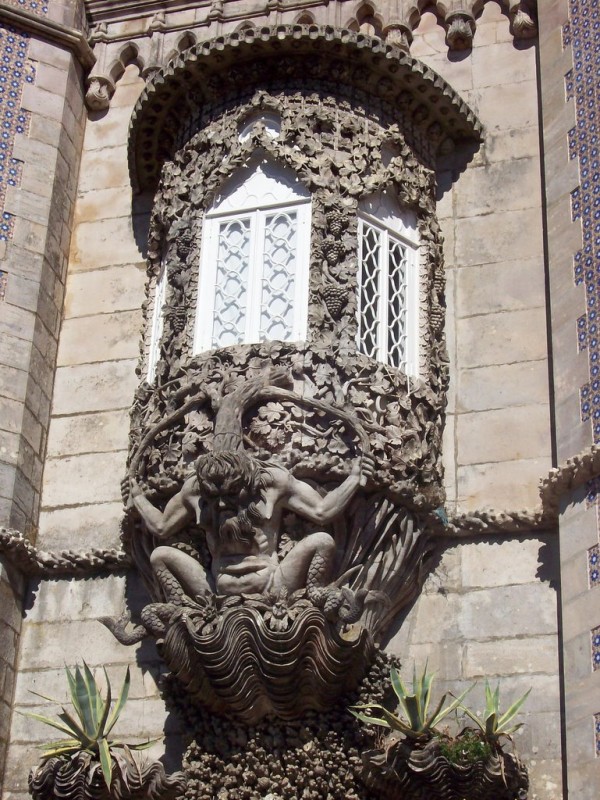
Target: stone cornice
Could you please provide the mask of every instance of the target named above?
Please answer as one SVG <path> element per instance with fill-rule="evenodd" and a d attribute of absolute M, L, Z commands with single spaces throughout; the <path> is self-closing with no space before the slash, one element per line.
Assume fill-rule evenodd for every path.
<path fill-rule="evenodd" d="M 540 495 L 544 509 L 549 513 L 558 513 L 560 501 L 566 494 L 574 492 L 581 488 L 587 483 L 600 474 L 600 446 L 592 445 L 591 447 L 575 455 L 558 467 L 551 470 L 548 476 L 540 481 Z"/>
<path fill-rule="evenodd" d="M 172 13 L 210 6 L 211 0 L 171 0 L 167 3 L 163 0 L 128 0 L 118 3 L 113 0 L 85 0 L 86 13 L 89 21 L 93 24 L 100 22 L 113 22 L 152 16 L 157 13 L 167 11 Z"/>
<path fill-rule="evenodd" d="M 0 555 L 26 575 L 47 577 L 83 575 L 98 572 L 113 572 L 128 568 L 131 562 L 129 556 L 123 550 L 111 549 L 104 550 L 95 548 L 87 552 L 61 551 L 56 553 L 39 550 L 25 535 L 17 531 L 0 527 Z"/>
<path fill-rule="evenodd" d="M 70 50 L 85 70 L 91 69 L 96 62 L 96 58 L 83 32 L 76 29 L 35 14 L 24 9 L 10 5 L 0 0 L 0 21 L 13 26 L 35 36 Z"/>

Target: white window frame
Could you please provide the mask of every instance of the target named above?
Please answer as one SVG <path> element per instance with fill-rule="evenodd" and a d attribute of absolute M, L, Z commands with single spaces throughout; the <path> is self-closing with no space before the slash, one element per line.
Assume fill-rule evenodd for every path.
<path fill-rule="evenodd" d="M 207 212 L 204 219 L 200 263 L 197 307 L 193 349 L 195 354 L 226 346 L 213 343 L 214 318 L 218 268 L 219 234 L 222 224 L 234 221 L 250 220 L 250 251 L 246 297 L 246 311 L 243 335 L 238 344 L 248 344 L 266 340 L 261 328 L 264 261 L 263 257 L 267 218 L 273 214 L 296 212 L 296 242 L 293 299 L 294 311 L 292 329 L 284 341 L 305 340 L 307 335 L 311 209 L 310 194 L 292 199 L 293 187 L 283 186 L 281 192 L 285 199 L 279 203 L 271 185 L 263 203 L 254 193 L 250 195 L 247 203 L 240 203 L 239 207 L 232 210 L 226 196 Z M 289 174 L 290 170 L 270 162 L 270 168 Z M 237 181 L 237 189 L 244 184 Z M 258 164 L 259 169 L 267 162 Z"/>
<path fill-rule="evenodd" d="M 384 196 L 383 203 L 386 207 L 384 218 L 359 208 L 358 221 L 358 237 L 359 249 L 357 313 L 358 324 L 357 339 L 357 347 L 362 353 L 362 309 L 363 291 L 362 280 L 363 248 L 365 224 L 379 236 L 377 290 L 378 294 L 376 352 L 373 356 L 380 362 L 390 364 L 390 357 L 388 350 L 388 331 L 390 323 L 389 270 L 390 244 L 396 242 L 406 249 L 406 331 L 405 360 L 403 364 L 391 364 L 413 378 L 419 376 L 419 328 L 420 306 L 419 300 L 420 264 L 420 252 L 416 222 L 410 213 L 404 220 L 401 208 L 394 211 L 394 215 L 390 214 L 390 200 Z M 371 208 L 377 204 L 371 203 Z"/>
<path fill-rule="evenodd" d="M 167 276 L 167 272 L 165 260 L 163 259 L 155 285 L 153 294 L 152 315 L 147 361 L 146 378 L 148 383 L 153 383 L 156 376 L 156 369 L 160 356 L 160 345 L 164 328 L 164 308 L 166 300 Z"/>

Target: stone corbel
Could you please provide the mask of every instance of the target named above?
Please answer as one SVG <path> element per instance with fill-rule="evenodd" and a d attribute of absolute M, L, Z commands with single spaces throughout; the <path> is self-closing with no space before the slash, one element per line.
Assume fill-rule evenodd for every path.
<path fill-rule="evenodd" d="M 115 84 L 108 76 L 95 75 L 89 77 L 87 83 L 88 87 L 85 97 L 86 106 L 92 111 L 104 111 L 109 108 L 110 102 L 115 90 Z"/>
<path fill-rule="evenodd" d="M 166 28 L 165 13 L 163 10 L 155 14 L 150 23 L 147 30 L 147 34 L 150 38 L 149 57 L 146 65 L 141 74 L 145 80 L 149 80 L 163 65 L 164 36 L 164 32 Z"/>
<path fill-rule="evenodd" d="M 212 21 L 218 21 L 222 19 L 223 15 L 223 9 L 224 7 L 223 0 L 212 0 L 210 10 L 208 15 L 208 19 Z"/>
<path fill-rule="evenodd" d="M 532 4 L 526 0 L 509 0 L 509 11 L 511 22 L 511 28 L 515 39 L 530 39 L 537 36 L 538 30 L 533 11 Z"/>
<path fill-rule="evenodd" d="M 108 35 L 108 31 L 106 22 L 101 22 L 93 27 L 88 40 L 91 46 L 97 43 L 107 43 L 109 40 Z"/>
<path fill-rule="evenodd" d="M 476 23 L 473 14 L 463 10 L 461 11 L 452 11 L 447 14 L 444 21 L 446 30 L 446 43 L 449 49 L 457 51 L 471 49 L 476 27 Z"/>
<path fill-rule="evenodd" d="M 383 36 L 386 42 L 397 47 L 407 53 L 409 53 L 413 38 L 412 30 L 410 26 L 404 22 L 396 21 L 392 21 L 383 28 Z"/>

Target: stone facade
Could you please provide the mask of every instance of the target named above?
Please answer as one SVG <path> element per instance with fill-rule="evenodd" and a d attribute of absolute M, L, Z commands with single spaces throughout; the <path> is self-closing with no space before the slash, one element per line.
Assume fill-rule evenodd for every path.
<path fill-rule="evenodd" d="M 152 301 L 163 251 L 157 245 L 173 198 L 166 178 L 154 197 L 163 160 L 173 164 L 190 131 L 165 154 L 173 120 L 204 130 L 191 101 L 183 110 L 185 79 L 201 93 L 224 63 L 239 71 L 296 36 L 297 51 L 331 69 L 327 90 L 334 94 L 344 82 L 359 88 L 363 75 L 342 70 L 342 50 L 350 44 L 365 70 L 378 76 L 371 95 L 399 113 L 420 167 L 435 176 L 435 216 L 443 234 L 443 313 L 434 298 L 428 306 L 438 369 L 450 379 L 432 424 L 440 433 L 442 468 L 429 479 L 444 492 L 424 583 L 417 597 L 397 613 L 381 643 L 407 669 L 414 662 L 436 669 L 438 687 L 457 692 L 477 679 L 472 705 L 482 702 L 484 680 L 499 681 L 505 702 L 531 690 L 515 745 L 529 768 L 532 799 L 591 798 L 598 780 L 599 638 L 596 612 L 599 456 L 595 445 L 596 271 L 594 112 L 598 97 L 588 85 L 595 32 L 591 0 L 453 2 L 415 3 L 296 2 L 252 6 L 243 0 L 168 3 L 53 0 L 45 3 L 0 3 L 0 48 L 14 81 L 14 106 L 0 106 L 8 144 L 0 175 L 0 337 L 0 757 L 3 799 L 25 798 L 28 772 L 40 756 L 35 745 L 49 737 L 42 725 L 11 711 L 47 711 L 48 706 L 28 690 L 65 700 L 64 663 L 106 667 L 116 685 L 131 664 L 133 688 L 117 733 L 127 741 L 163 737 L 149 752 L 177 770 L 187 743 L 182 719 L 157 688 L 164 667 L 154 644 L 144 641 L 133 649 L 117 642 L 98 619 L 142 612 L 149 596 L 120 541 L 124 516 L 120 486 L 144 417 L 128 414 L 145 373 Z M 163 351 L 181 356 L 178 322 L 167 319 Z M 314 278 L 319 232 L 313 233 L 312 304 L 321 290 Z M 408 55 L 425 65 L 407 79 Z M 338 330 L 354 325 L 353 305 Z M 321 50 L 299 50 L 312 38 Z M 367 106 L 356 87 L 353 102 Z M 430 100 L 431 85 L 444 99 Z"/>

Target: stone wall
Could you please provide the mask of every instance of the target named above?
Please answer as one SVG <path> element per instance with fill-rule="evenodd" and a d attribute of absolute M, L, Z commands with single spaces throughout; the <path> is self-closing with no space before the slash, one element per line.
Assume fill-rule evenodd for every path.
<path fill-rule="evenodd" d="M 424 13 L 414 35 L 412 54 L 433 67 L 472 105 L 486 127 L 485 143 L 464 169 L 464 152 L 447 157 L 439 172 L 439 212 L 444 231 L 447 272 L 447 331 L 451 376 L 445 451 L 448 511 L 533 508 L 537 503 L 537 482 L 551 465 L 540 155 L 535 45 L 516 45 L 501 6 L 490 1 L 479 16 L 472 52 L 448 53 L 445 30 L 430 13 Z M 90 112 L 85 131 L 41 505 L 39 543 L 46 550 L 117 546 L 122 512 L 119 485 L 125 469 L 129 410 L 136 385 L 145 279 L 145 243 L 148 203 L 132 198 L 126 159 L 127 128 L 133 105 L 144 83 L 138 72 L 153 66 L 125 46 L 136 24 L 123 25 L 123 62 L 115 66 L 116 91 L 107 110 Z M 500 681 L 506 702 L 534 687 L 526 709 L 527 728 L 516 741 L 531 766 L 534 799 L 557 800 L 561 797 L 559 689 L 556 630 L 557 550 L 554 536 L 533 531 L 530 535 L 456 543 L 440 548 L 438 562 L 421 596 L 403 621 L 399 619 L 388 646 L 410 670 L 413 660 L 438 670 L 438 686 L 456 688 L 480 679 L 472 699 L 481 698 L 484 677 Z M 128 663 L 133 665 L 134 691 L 118 735 L 131 739 L 170 734 L 153 749 L 175 763 L 179 748 L 178 721 L 168 715 L 155 687 L 159 668 L 153 647 L 123 648 L 98 622 L 99 616 L 120 614 L 126 598 L 136 611 L 142 591 L 132 577 L 119 576 L 34 582 L 27 598 L 15 700 L 19 710 L 39 708 L 29 688 L 62 699 L 65 692 L 63 666 L 84 659 L 92 666 L 106 665 L 117 686 Z M 28 769 L 39 757 L 34 745 L 48 735 L 42 726 L 18 715 L 14 717 L 4 797 L 24 797 Z"/>
<path fill-rule="evenodd" d="M 559 463 L 585 451 L 600 440 L 599 347 L 597 328 L 599 236 L 598 205 L 599 180 L 596 120 L 598 112 L 597 83 L 600 10 L 595 3 L 575 0 L 553 0 L 547 4 L 540 28 L 540 58 L 546 181 L 545 192 L 548 211 L 548 251 L 552 328 L 554 392 L 556 411 L 556 439 Z M 563 493 L 560 505 L 560 529 L 562 628 L 565 683 L 565 754 L 569 795 L 586 800 L 595 796 L 600 776 L 600 616 L 597 593 L 600 585 L 599 478 L 589 473 L 591 480 Z"/>
<path fill-rule="evenodd" d="M 0 444 L 0 525 L 14 528 L 35 538 L 57 349 L 66 275 L 74 198 L 76 192 L 83 125 L 83 96 L 80 64 L 61 34 L 81 19 L 79 3 L 53 2 L 50 8 L 40 3 L 21 3 L 34 22 L 23 21 L 24 28 L 4 11 L 0 23 L 0 48 L 11 84 L 3 83 L 4 94 L 0 113 L 3 125 L 2 171 L 0 177 L 1 222 L 0 231 Z M 0 659 L 0 776 L 7 742 L 21 614 L 22 577 L 3 561 L 0 565 L 0 641 L 3 649 Z M 36 33 L 36 19 L 59 23 L 59 31 Z"/>

